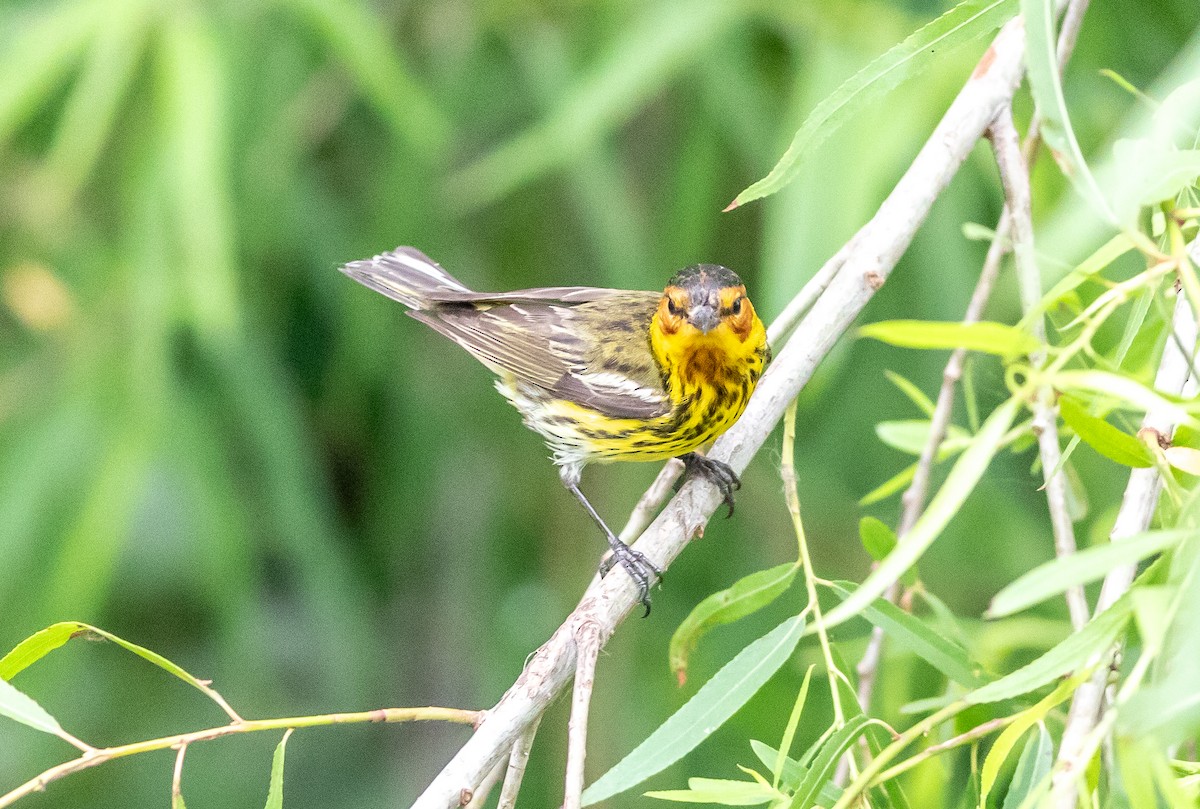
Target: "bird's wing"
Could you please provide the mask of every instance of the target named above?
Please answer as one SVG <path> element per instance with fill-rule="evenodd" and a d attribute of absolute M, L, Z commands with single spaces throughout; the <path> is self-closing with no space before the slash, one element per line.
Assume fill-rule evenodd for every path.
<path fill-rule="evenodd" d="M 551 398 L 565 399 L 614 418 L 649 418 L 664 414 L 669 406 L 647 339 L 650 319 L 660 297 L 659 293 L 577 288 L 527 290 L 478 298 L 463 304 L 446 303 L 410 314 L 459 344 L 496 373 L 512 375 L 520 382 L 537 387 Z M 575 291 L 588 300 L 565 297 Z"/>

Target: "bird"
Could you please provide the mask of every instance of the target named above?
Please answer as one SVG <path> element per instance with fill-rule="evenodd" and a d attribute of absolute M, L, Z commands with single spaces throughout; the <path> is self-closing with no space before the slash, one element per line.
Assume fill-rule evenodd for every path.
<path fill-rule="evenodd" d="M 735 491 L 742 484 L 731 467 L 698 451 L 729 429 L 742 414 L 771 356 L 764 327 L 735 271 L 716 264 L 693 264 L 673 274 L 662 292 L 586 287 L 546 287 L 497 293 L 472 291 L 413 246 L 400 248 L 341 266 L 341 271 L 358 282 L 406 306 L 410 315 L 461 346 L 496 375 L 495 387 L 521 414 L 526 425 L 545 439 L 564 486 L 577 499 L 603 533 L 612 551 L 599 566 L 602 577 L 618 562 L 631 577 L 648 616 L 652 581 L 662 579 L 662 569 L 616 536 L 580 489 L 582 470 L 590 462 L 683 460 L 686 475 L 707 477 L 719 489 L 732 517 Z"/>

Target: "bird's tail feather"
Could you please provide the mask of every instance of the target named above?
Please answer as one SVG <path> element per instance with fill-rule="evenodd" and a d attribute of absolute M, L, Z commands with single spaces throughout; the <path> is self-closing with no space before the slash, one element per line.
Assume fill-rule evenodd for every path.
<path fill-rule="evenodd" d="M 341 271 L 363 284 L 397 301 L 414 310 L 421 310 L 448 300 L 461 300 L 462 293 L 470 293 L 469 289 L 450 275 L 439 265 L 419 250 L 411 247 L 399 247 L 392 251 L 377 255 L 372 258 L 351 262 L 341 267 Z"/>

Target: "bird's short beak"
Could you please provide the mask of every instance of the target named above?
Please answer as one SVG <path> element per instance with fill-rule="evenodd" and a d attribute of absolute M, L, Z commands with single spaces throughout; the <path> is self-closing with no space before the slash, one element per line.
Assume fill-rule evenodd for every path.
<path fill-rule="evenodd" d="M 707 333 L 717 326 L 720 321 L 719 313 L 715 307 L 707 304 L 699 304 L 689 309 L 688 316 L 688 320 L 703 333 Z"/>

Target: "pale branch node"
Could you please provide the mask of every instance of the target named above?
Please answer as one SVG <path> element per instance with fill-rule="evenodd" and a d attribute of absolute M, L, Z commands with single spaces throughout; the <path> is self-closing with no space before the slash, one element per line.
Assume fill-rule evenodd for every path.
<path fill-rule="evenodd" d="M 1073 809 L 1077 805 L 1079 781 L 1095 749 L 1090 740 L 1102 714 L 1105 690 L 1113 658 L 1116 653 L 1115 649 L 1087 663 L 1096 668 L 1092 678 L 1078 687 L 1073 695 L 1052 775 L 1051 796 L 1053 805 L 1061 809 Z M 1173 337 L 1166 342 L 1154 382 L 1154 388 L 1160 392 L 1179 395 L 1197 382 L 1192 370 L 1197 342 L 1197 323 L 1186 295 L 1179 290 L 1176 296 L 1171 328 Z M 1119 542 L 1148 529 L 1157 504 L 1162 484 L 1157 467 L 1132 469 L 1110 537 L 1111 542 Z M 1097 615 L 1107 609 L 1131 587 L 1136 571 L 1136 565 L 1126 565 L 1110 571 L 1104 580 L 1096 608 Z M 1142 429 L 1152 429 L 1164 436 L 1171 437 L 1175 425 L 1168 414 L 1152 409 L 1147 412 L 1142 423 Z M 1192 253 L 1200 252 L 1200 239 L 1191 246 Z"/>
<path fill-rule="evenodd" d="M 49 784 L 69 775 L 125 757 L 159 750 L 178 749 L 176 767 L 181 767 L 183 748 L 189 745 L 234 735 L 272 730 L 284 730 L 343 724 L 371 723 L 393 723 L 417 721 L 443 721 L 478 726 L 487 712 L 430 706 L 411 708 L 386 708 L 363 712 L 343 713 L 258 720 L 243 720 L 212 728 L 104 748 L 91 748 L 81 756 L 47 769 L 37 776 L 0 797 L 0 809 L 10 806 L 19 799 L 35 792 L 44 791 Z"/>
<path fill-rule="evenodd" d="M 1007 106 L 997 117 L 990 131 L 994 153 L 1006 199 L 1006 208 L 1010 216 L 1010 226 L 1020 299 L 1027 316 L 1038 307 L 1043 293 L 1034 245 L 1031 192 L 1028 168 L 1022 154 L 1018 134 L 1013 123 L 1011 106 Z M 1033 431 L 1037 439 L 1057 558 L 1065 558 L 1077 553 L 1077 544 L 1067 502 L 1066 478 L 1061 466 L 1062 457 L 1057 427 L 1057 409 L 1054 391 L 1048 386 L 1040 386 L 1035 393 Z M 1064 595 L 1073 628 L 1078 631 L 1087 623 L 1089 610 L 1082 584 L 1067 589 Z M 1030 323 L 1034 336 L 1044 345 L 1046 337 L 1044 318 L 1039 315 Z M 1031 367 L 1039 370 L 1045 363 L 1045 351 L 1039 350 L 1030 356 Z"/>
<path fill-rule="evenodd" d="M 715 445 L 710 455 L 731 465 L 735 472 L 742 472 L 819 364 L 873 296 L 877 286 L 868 279 L 886 280 L 931 208 L 999 110 L 1010 101 L 1020 79 L 1024 48 L 1024 23 L 1018 18 L 1006 23 L 915 159 L 871 220 L 855 236 L 842 265 L 780 351 L 760 383 L 743 416 Z M 574 611 L 529 661 L 524 670 L 471 737 L 415 802 L 416 809 L 439 809 L 458 805 L 463 789 L 473 789 L 562 690 L 574 672 L 576 628 L 586 621 L 596 621 L 606 639 L 637 602 L 636 590 L 629 577 L 617 573 L 591 585 Z M 667 567 L 724 500 L 713 484 L 700 479 L 687 482 L 638 540 L 637 548 L 662 569 Z"/>

